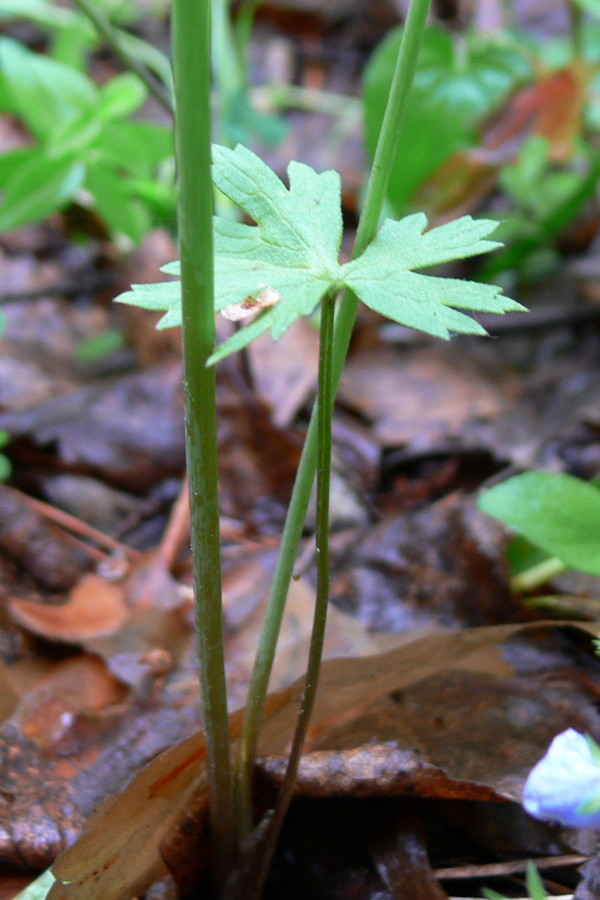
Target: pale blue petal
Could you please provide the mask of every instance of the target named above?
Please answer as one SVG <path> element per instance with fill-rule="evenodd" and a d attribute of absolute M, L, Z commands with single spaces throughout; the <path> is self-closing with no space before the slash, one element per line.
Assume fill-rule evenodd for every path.
<path fill-rule="evenodd" d="M 600 794 L 600 768 L 594 759 L 589 743 L 585 736 L 572 729 L 568 729 L 554 738 L 546 754 L 530 773 L 525 784 L 522 801 L 527 812 L 538 819 L 556 821 L 568 827 L 600 828 L 600 809 L 589 812 L 582 811 L 582 806 Z"/>

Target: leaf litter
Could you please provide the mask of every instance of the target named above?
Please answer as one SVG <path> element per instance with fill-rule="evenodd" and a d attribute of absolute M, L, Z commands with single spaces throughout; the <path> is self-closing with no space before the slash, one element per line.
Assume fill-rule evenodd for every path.
<path fill-rule="evenodd" d="M 333 652 L 372 652 L 386 643 L 372 628 L 394 630 L 404 646 L 379 660 L 327 663 L 321 704 L 299 780 L 299 793 L 273 880 L 272 896 L 348 896 L 349 885 L 379 895 L 441 896 L 437 871 L 447 894 L 456 890 L 447 872 L 500 859 L 517 870 L 526 855 L 572 859 L 591 851 L 580 834 L 567 834 L 527 821 L 516 803 L 523 776 L 555 732 L 570 724 L 599 735 L 596 707 L 598 672 L 585 629 L 518 624 L 532 616 L 507 589 L 503 537 L 487 535 L 469 510 L 473 488 L 508 461 L 597 475 L 600 456 L 596 425 L 598 348 L 595 326 L 553 325 L 537 334 L 507 333 L 481 348 L 460 337 L 447 348 L 390 344 L 372 315 L 360 318 L 337 424 L 336 448 L 341 495 L 362 497 L 364 519 L 341 518 L 333 532 L 334 600 L 363 622 L 334 621 Z M 136 319 L 128 365 L 137 358 L 143 370 L 123 375 L 116 357 L 99 373 L 70 362 L 56 366 L 68 336 L 60 324 L 73 305 L 29 300 L 28 314 L 8 311 L 14 338 L 26 317 L 33 330 L 31 342 L 5 339 L 2 359 L 21 375 L 3 378 L 1 428 L 10 428 L 19 489 L 50 500 L 44 479 L 86 477 L 120 491 L 134 503 L 137 524 L 110 512 L 100 527 L 143 555 L 126 561 L 87 536 L 79 546 L 58 527 L 29 515 L 34 511 L 6 494 L 1 556 L 3 689 L 1 860 L 34 873 L 74 840 L 98 803 L 129 782 L 125 792 L 99 808 L 82 838 L 56 865 L 63 877 L 85 878 L 75 896 L 130 896 L 171 867 L 183 889 L 202 881 L 206 809 L 194 668 L 185 537 L 166 563 L 153 555 L 182 482 L 183 437 L 176 343 L 157 343 Z M 301 337 L 291 327 L 280 343 L 251 346 L 245 363 L 232 358 L 220 373 L 223 536 L 231 694 L 242 703 L 248 662 L 315 381 L 310 325 Z M 113 265 L 97 242 L 69 259 L 65 235 L 52 237 L 59 251 L 51 268 L 47 232 L 27 228 L 5 243 L 12 292 L 65 282 L 86 261 L 92 273 Z M 297 686 L 271 698 L 261 754 L 261 802 L 267 803 L 280 778 L 286 736 L 297 699 Z M 292 604 L 278 687 L 301 674 L 302 647 L 311 600 L 311 536 L 307 534 L 298 564 L 302 572 Z M 117 591 L 128 612 L 102 634 L 86 632 L 86 619 L 68 605 L 90 578 Z M 123 326 L 122 311 L 83 302 L 70 324 L 72 345 L 109 325 Z M 172 244 L 163 232 L 150 241 L 153 270 L 174 257 Z M 284 390 L 275 384 L 278 351 L 290 365 Z M 157 280 L 147 269 L 127 274 L 123 283 Z M 41 353 L 44 333 L 53 334 L 53 352 Z M 409 416 L 405 410 L 414 390 L 421 400 Z M 189 831 L 200 858 L 190 866 Z M 17 624 L 15 609 L 34 617 Z M 482 882 L 469 881 L 472 897 Z M 575 884 L 568 871 L 560 883 Z M 99 871 L 84 866 L 96 858 Z"/>

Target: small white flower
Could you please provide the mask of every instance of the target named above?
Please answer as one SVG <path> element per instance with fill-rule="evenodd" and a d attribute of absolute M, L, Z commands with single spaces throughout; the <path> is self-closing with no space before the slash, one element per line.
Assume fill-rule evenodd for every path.
<path fill-rule="evenodd" d="M 566 826 L 595 828 L 600 826 L 600 755 L 592 741 L 573 729 L 568 729 L 555 737 L 546 754 L 529 774 L 524 788 L 522 802 L 527 812 L 538 819 L 556 821 Z"/>

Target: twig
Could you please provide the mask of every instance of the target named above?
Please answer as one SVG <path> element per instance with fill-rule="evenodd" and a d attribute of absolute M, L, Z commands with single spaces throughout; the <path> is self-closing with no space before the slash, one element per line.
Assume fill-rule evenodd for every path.
<path fill-rule="evenodd" d="M 168 112 L 174 116 L 174 105 L 168 93 L 163 86 L 124 46 L 118 33 L 99 9 L 87 0 L 73 0 L 79 9 L 90 19 L 98 31 L 109 45 L 125 67 L 135 72 L 146 85 L 148 89 Z"/>
<path fill-rule="evenodd" d="M 464 866 L 434 869 L 433 873 L 439 880 L 447 880 L 489 877 L 505 875 L 527 871 L 529 860 L 516 860 L 507 862 L 478 865 L 468 865 Z M 591 858 L 588 856 L 572 854 L 571 855 L 555 856 L 537 858 L 533 860 L 537 869 L 544 869 L 582 864 Z"/>

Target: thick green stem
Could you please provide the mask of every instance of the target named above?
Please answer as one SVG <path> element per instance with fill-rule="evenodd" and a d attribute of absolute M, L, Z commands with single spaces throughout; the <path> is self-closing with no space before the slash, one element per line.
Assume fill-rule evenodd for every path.
<path fill-rule="evenodd" d="M 287 594 L 312 488 L 317 460 L 317 403 L 312 414 L 291 499 L 271 588 L 265 620 L 252 676 L 237 764 L 236 787 L 237 814 L 244 836 L 251 827 L 251 804 L 252 778 L 259 730 Z M 353 257 L 358 256 L 375 237 L 391 172 L 399 146 L 401 128 L 431 0 L 412 0 L 407 18 L 395 71 L 355 242 Z M 345 291 L 336 319 L 333 342 L 332 375 L 332 397 L 336 393 L 349 344 L 359 301 L 351 291 Z"/>
<path fill-rule="evenodd" d="M 130 69 L 136 73 L 146 85 L 149 90 L 170 114 L 174 114 L 173 104 L 167 90 L 126 48 L 120 38 L 119 34 L 99 8 L 88 0 L 74 0 L 79 9 L 89 18 L 103 38 L 126 68 Z"/>
<path fill-rule="evenodd" d="M 181 265 L 186 443 L 189 484 L 199 669 L 204 713 L 208 771 L 211 799 L 211 823 L 216 882 L 222 885 L 230 869 L 234 850 L 234 830 L 230 744 L 224 660 L 217 467 L 215 369 L 205 365 L 215 343 L 213 256 L 213 193 L 210 172 L 211 159 L 210 72 L 210 0 L 174 0 L 172 12 L 172 35 L 177 116 L 175 126 L 178 179 L 178 211 Z"/>

